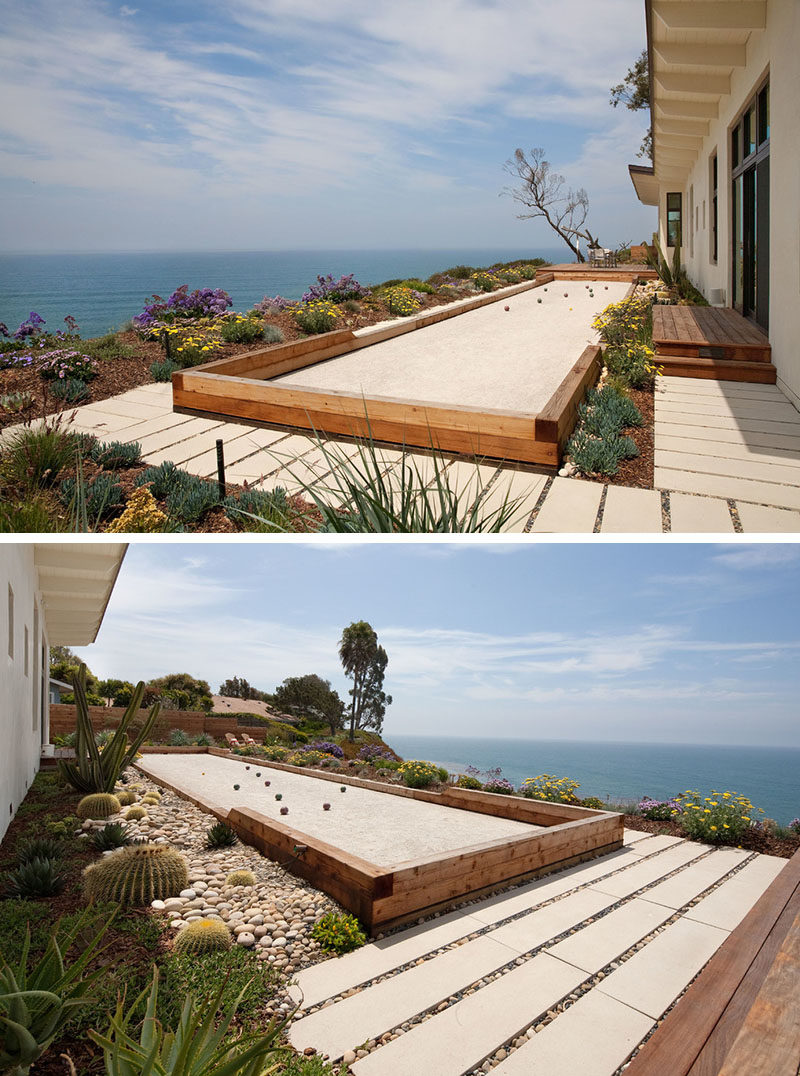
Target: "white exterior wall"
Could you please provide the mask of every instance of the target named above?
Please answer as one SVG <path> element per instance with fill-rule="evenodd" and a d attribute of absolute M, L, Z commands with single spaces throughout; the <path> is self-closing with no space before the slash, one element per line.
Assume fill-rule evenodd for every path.
<path fill-rule="evenodd" d="M 49 737 L 48 683 L 49 679 L 49 645 L 34 559 L 34 544 L 0 544 L 0 661 L 0 780 L 0 840 L 39 769 L 41 746 Z M 9 586 L 13 595 L 13 626 L 9 624 Z"/>
<path fill-rule="evenodd" d="M 710 121 L 710 129 L 692 170 L 687 175 L 683 191 L 683 241 L 681 257 L 691 280 L 708 299 L 714 290 L 722 291 L 724 305 L 731 305 L 731 220 L 730 145 L 729 130 L 768 73 L 770 84 L 770 288 L 769 335 L 780 387 L 800 406 L 800 2 L 796 0 L 768 0 L 766 30 L 753 32 L 747 45 L 747 65 L 732 71 L 730 96 L 721 98 L 719 119 Z M 711 263 L 710 198 L 710 159 L 716 149 L 718 156 L 718 264 Z M 679 188 L 661 184 L 659 207 L 659 241 L 668 258 L 673 254 L 666 246 L 666 194 Z M 695 206 L 700 207 L 700 229 L 695 231 L 693 256 L 690 252 L 689 189 L 693 188 Z M 705 227 L 702 219 L 705 202 Z"/>

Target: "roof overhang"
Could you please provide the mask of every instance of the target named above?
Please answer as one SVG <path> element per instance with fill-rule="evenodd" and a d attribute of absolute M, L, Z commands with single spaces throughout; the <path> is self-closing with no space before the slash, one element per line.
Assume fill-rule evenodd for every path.
<path fill-rule="evenodd" d="M 653 172 L 656 183 L 669 183 L 681 188 L 701 149 L 711 121 L 719 115 L 721 99 L 729 94 L 731 75 L 737 68 L 745 65 L 751 36 L 766 29 L 767 0 L 645 0 L 653 146 Z M 636 177 L 631 165 L 631 177 L 638 195 L 645 204 L 653 204 L 649 187 Z"/>
<path fill-rule="evenodd" d="M 646 166 L 628 165 L 629 173 L 638 197 L 643 204 L 657 206 L 659 202 L 659 184 L 655 176 L 653 166 Z"/>
<path fill-rule="evenodd" d="M 51 645 L 85 646 L 95 640 L 127 549 L 127 543 L 94 543 L 34 543 L 34 559 L 43 606 L 48 637 Z"/>

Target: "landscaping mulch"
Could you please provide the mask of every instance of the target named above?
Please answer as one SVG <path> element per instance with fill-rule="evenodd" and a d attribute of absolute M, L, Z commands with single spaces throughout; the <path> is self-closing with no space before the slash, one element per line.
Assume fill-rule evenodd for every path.
<path fill-rule="evenodd" d="M 800 848 L 800 835 L 794 838 L 782 838 L 766 830 L 752 829 L 744 834 L 738 847 L 754 852 L 790 859 Z M 680 825 L 673 821 L 656 821 L 645 819 L 638 815 L 625 814 L 624 818 L 625 826 L 631 829 L 660 835 L 665 834 L 686 839 L 686 834 Z"/>

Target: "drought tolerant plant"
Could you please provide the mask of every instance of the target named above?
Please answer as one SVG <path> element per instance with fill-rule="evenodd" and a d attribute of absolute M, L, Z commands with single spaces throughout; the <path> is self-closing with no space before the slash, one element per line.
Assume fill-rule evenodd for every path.
<path fill-rule="evenodd" d="M 63 841 L 56 837 L 49 837 L 45 836 L 29 838 L 19 841 L 15 849 L 16 858 L 20 864 L 37 858 L 57 860 L 62 858 L 64 854 Z"/>
<path fill-rule="evenodd" d="M 312 938 L 318 942 L 323 950 L 335 952 L 339 954 L 349 952 L 364 945 L 366 941 L 366 936 L 357 918 L 351 914 L 330 912 L 321 917 L 314 925 L 311 932 Z"/>
<path fill-rule="evenodd" d="M 124 813 L 124 818 L 129 821 L 139 821 L 148 817 L 148 813 L 145 807 L 135 804 L 126 809 Z"/>
<path fill-rule="evenodd" d="M 149 368 L 150 374 L 155 382 L 170 382 L 174 372 L 181 368 L 179 365 L 170 358 L 166 358 L 162 360 L 157 360 L 152 363 Z"/>
<path fill-rule="evenodd" d="M 264 1076 L 277 1070 L 271 1063 L 289 1053 L 275 1044 L 284 1024 L 270 1024 L 265 1033 L 237 1036 L 233 1031 L 236 1012 L 244 992 L 223 1012 L 218 1012 L 226 988 L 224 983 L 210 999 L 197 1002 L 191 993 L 186 997 L 176 1029 L 167 1031 L 157 1017 L 159 972 L 154 966 L 152 986 L 141 993 L 126 1012 L 121 997 L 106 1034 L 90 1031 L 89 1037 L 103 1049 L 106 1076 Z M 143 1023 L 139 1024 L 139 1012 L 145 997 L 147 1001 Z M 134 1037 L 133 1029 L 138 1029 L 138 1037 Z"/>
<path fill-rule="evenodd" d="M 474 286 L 479 291 L 490 292 L 494 290 L 498 283 L 497 278 L 489 271 L 480 270 L 472 274 L 471 279 Z"/>
<path fill-rule="evenodd" d="M 329 300 L 334 303 L 339 303 L 349 300 L 363 299 L 371 294 L 370 289 L 363 287 L 354 279 L 354 274 L 343 275 L 336 281 L 330 273 L 325 276 L 317 275 L 317 285 L 313 285 L 302 295 L 301 302 L 309 303 L 321 300 Z"/>
<path fill-rule="evenodd" d="M 451 485 L 447 462 L 437 450 L 430 455 L 434 477 L 422 472 L 415 456 L 404 447 L 400 460 L 389 464 L 371 437 L 358 442 L 354 456 L 319 437 L 315 439 L 323 460 L 319 465 L 320 473 L 330 472 L 325 482 L 296 475 L 303 497 L 314 504 L 322 517 L 321 530 L 328 532 L 361 533 L 497 533 L 502 531 L 518 509 L 528 491 L 513 499 L 506 494 L 501 502 L 489 508 L 482 507 L 486 489 L 481 478 L 477 459 L 475 474 L 458 486 Z M 293 478 L 290 465 L 287 469 Z"/>
<path fill-rule="evenodd" d="M 21 391 L 0 395 L 0 409 L 9 414 L 18 414 L 28 410 L 34 406 L 34 396 L 29 391 Z"/>
<path fill-rule="evenodd" d="M 129 845 L 131 840 L 124 825 L 115 822 L 106 825 L 92 834 L 91 840 L 96 849 L 100 851 L 108 851 Z"/>
<path fill-rule="evenodd" d="M 795 818 L 788 824 L 788 829 L 792 831 L 795 834 L 800 835 L 800 818 Z"/>
<path fill-rule="evenodd" d="M 568 804 L 576 802 L 576 792 L 579 787 L 579 783 L 571 779 L 547 774 L 542 774 L 534 777 L 529 777 L 524 780 L 520 790 L 523 796 L 537 800 Z"/>
<path fill-rule="evenodd" d="M 309 750 L 319 753 L 330 755 L 336 758 L 340 759 L 344 757 L 344 751 L 339 745 L 330 741 L 315 741 L 309 745 Z"/>
<path fill-rule="evenodd" d="M 225 879 L 225 884 L 231 886 L 252 886 L 256 884 L 256 879 L 254 875 L 251 871 L 244 869 L 241 869 L 230 872 Z"/>
<path fill-rule="evenodd" d="M 585 401 L 578 406 L 578 424 L 567 446 L 567 453 L 579 470 L 585 473 L 616 474 L 622 459 L 635 457 L 639 454 L 637 446 L 630 437 L 622 436 L 622 430 L 631 426 L 639 426 L 642 422 L 642 416 L 630 399 L 611 386 L 607 385 L 598 390 L 588 390 Z"/>
<path fill-rule="evenodd" d="M 323 333 L 333 330 L 336 326 L 336 321 L 341 315 L 335 303 L 326 299 L 322 299 L 301 304 L 294 309 L 294 317 L 297 324 L 303 331 L 313 334 Z"/>
<path fill-rule="evenodd" d="M 93 359 L 73 349 L 59 349 L 42 353 L 37 358 L 38 372 L 43 379 L 50 381 L 78 380 L 85 383 L 97 376 L 98 370 L 97 365 Z"/>
<path fill-rule="evenodd" d="M 115 902 L 134 905 L 148 905 L 155 899 L 165 899 L 179 894 L 188 884 L 187 864 L 185 858 L 174 849 L 166 845 L 143 844 L 121 848 L 102 860 L 87 867 L 83 873 L 85 894 L 90 902 Z"/>
<path fill-rule="evenodd" d="M 483 786 L 480 780 L 475 777 L 468 774 L 460 774 L 455 783 L 456 787 L 469 790 L 481 790 Z"/>
<path fill-rule="evenodd" d="M 13 1076 L 26 1076 L 33 1064 L 61 1034 L 76 1010 L 92 1001 L 91 991 L 96 981 L 107 972 L 103 967 L 87 974 L 87 967 L 96 954 L 111 920 L 101 924 L 95 917 L 85 914 L 77 917 L 69 928 L 63 930 L 60 920 L 56 925 L 42 957 L 32 967 L 28 968 L 31 940 L 30 927 L 28 927 L 19 960 L 13 968 L 0 952 L 0 1072 Z M 78 938 L 85 936 L 91 939 L 74 963 L 66 964 L 64 958 Z"/>
<path fill-rule="evenodd" d="M 429 761 L 415 760 L 406 760 L 400 766 L 398 771 L 405 785 L 412 788 L 423 788 L 441 779 L 439 767 Z"/>
<path fill-rule="evenodd" d="M 417 312 L 421 306 L 421 300 L 412 289 L 400 286 L 386 288 L 381 295 L 391 313 L 402 316 L 409 316 Z"/>
<path fill-rule="evenodd" d="M 202 954 L 207 952 L 231 949 L 231 935 L 229 929 L 222 920 L 213 918 L 202 918 L 190 922 L 180 931 L 175 940 L 174 947 L 176 953 Z"/>
<path fill-rule="evenodd" d="M 237 844 L 238 838 L 234 829 L 225 822 L 218 821 L 207 830 L 205 842 L 205 846 L 210 849 L 227 847 L 231 847 Z"/>
<path fill-rule="evenodd" d="M 123 789 L 115 792 L 115 794 L 120 803 L 120 805 L 125 807 L 130 806 L 137 802 L 137 795 L 134 791 L 127 789 Z"/>
<path fill-rule="evenodd" d="M 65 507 L 76 510 L 76 514 L 84 516 L 88 524 L 80 530 L 87 530 L 89 521 L 100 521 L 119 507 L 123 499 L 123 491 L 114 474 L 102 472 L 91 479 L 85 480 L 80 473 L 79 477 L 63 479 L 59 491 L 60 500 Z"/>
<path fill-rule="evenodd" d="M 79 819 L 101 819 L 119 813 L 121 809 L 121 803 L 113 793 L 96 793 L 82 797 L 75 811 Z"/>
<path fill-rule="evenodd" d="M 76 761 L 59 760 L 59 775 L 78 791 L 86 793 L 101 792 L 112 792 L 121 774 L 133 760 L 141 745 L 148 738 L 160 711 L 160 703 L 156 701 L 129 746 L 127 736 L 131 723 L 138 718 L 138 713 L 144 693 L 144 682 L 139 682 L 112 738 L 101 753 L 95 741 L 86 698 L 86 666 L 82 663 L 73 678 L 77 728 Z"/>
<path fill-rule="evenodd" d="M 168 745 L 173 746 L 185 746 L 189 745 L 191 741 L 190 738 L 186 732 L 179 728 L 174 728 L 169 732 Z"/>
<path fill-rule="evenodd" d="M 391 751 L 379 744 L 367 744 L 360 749 L 357 758 L 367 762 L 371 762 L 380 758 L 393 760 L 395 757 Z"/>
<path fill-rule="evenodd" d="M 132 320 L 135 327 L 142 330 L 152 329 L 162 323 L 169 324 L 175 322 L 223 315 L 232 304 L 230 296 L 224 290 L 205 288 L 188 292 L 188 285 L 181 285 L 166 301 L 156 294 L 146 302 L 141 314 L 135 316 Z"/>
<path fill-rule="evenodd" d="M 255 317 L 245 316 L 238 313 L 227 317 L 222 323 L 220 331 L 221 338 L 225 343 L 248 344 L 261 339 L 264 334 L 264 327 L 263 322 Z"/>
<path fill-rule="evenodd" d="M 690 838 L 711 843 L 737 843 L 746 832 L 757 823 L 752 812 L 763 814 L 763 809 L 756 809 L 747 797 L 727 791 L 721 793 L 712 790 L 710 797 L 693 790 L 688 790 L 675 797 L 678 806 L 674 815 Z"/>
<path fill-rule="evenodd" d="M 242 490 L 238 496 L 229 495 L 222 502 L 222 506 L 230 519 L 246 531 L 263 532 L 270 532 L 286 530 L 290 507 L 285 490 L 281 487 L 276 487 L 270 490 L 258 490 L 250 489 Z"/>
<path fill-rule="evenodd" d="M 139 487 L 131 493 L 126 507 L 120 516 L 106 527 L 106 533 L 159 533 L 164 531 L 168 524 L 168 516 L 159 509 L 155 499 L 149 489 L 145 487 Z"/>
<path fill-rule="evenodd" d="M 131 358 L 135 353 L 134 349 L 120 340 L 115 331 L 100 337 L 82 342 L 81 347 L 86 354 L 101 361 L 106 362 L 122 358 Z"/>
<path fill-rule="evenodd" d="M 81 379 L 73 378 L 66 378 L 54 382 L 50 391 L 51 394 L 54 398 L 62 400 L 68 404 L 73 403 L 77 403 L 89 396 L 89 389 L 87 383 Z"/>
<path fill-rule="evenodd" d="M 89 453 L 92 460 L 106 470 L 124 469 L 134 467 L 141 463 L 141 446 L 138 442 L 122 443 L 117 441 L 105 443 L 96 440 Z"/>
<path fill-rule="evenodd" d="M 34 899 L 55 896 L 62 892 L 65 886 L 64 867 L 61 858 L 34 857 L 21 862 L 18 867 L 4 874 L 5 889 L 8 895 L 20 899 Z"/>
<path fill-rule="evenodd" d="M 646 797 L 639 802 L 637 806 L 638 811 L 644 818 L 655 821 L 669 821 L 675 819 L 677 815 L 681 813 L 681 808 L 679 803 L 675 799 L 665 800 L 656 800 Z"/>
<path fill-rule="evenodd" d="M 33 491 L 55 485 L 62 470 L 75 459 L 79 444 L 78 437 L 63 428 L 62 422 L 63 416 L 59 415 L 54 420 L 46 420 L 39 426 L 26 427 L 15 431 L 5 442 L 0 469 L 4 478 L 10 483 L 28 491 Z"/>

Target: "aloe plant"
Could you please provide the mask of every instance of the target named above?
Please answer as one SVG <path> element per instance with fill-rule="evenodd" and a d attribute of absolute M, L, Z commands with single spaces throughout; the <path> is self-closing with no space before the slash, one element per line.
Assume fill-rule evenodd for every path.
<path fill-rule="evenodd" d="M 138 712 L 144 692 L 144 681 L 138 683 L 117 729 L 101 753 L 95 741 L 86 695 L 86 666 L 82 663 L 73 678 L 73 685 L 76 710 L 76 762 L 59 760 L 59 771 L 63 779 L 79 792 L 88 793 L 112 793 L 120 774 L 129 766 L 143 742 L 148 738 L 160 711 L 160 703 L 156 702 L 151 709 L 143 725 L 129 746 L 127 732 Z"/>
<path fill-rule="evenodd" d="M 677 288 L 685 278 L 686 274 L 685 270 L 681 264 L 680 245 L 676 244 L 673 253 L 671 268 L 658 241 L 654 239 L 653 244 L 655 254 L 648 246 L 646 256 L 648 265 L 657 272 L 660 280 L 668 287 Z"/>
<path fill-rule="evenodd" d="M 270 1025 L 264 1033 L 238 1036 L 232 1029 L 235 1013 L 244 991 L 224 1013 L 218 1013 L 224 984 L 213 997 L 198 1004 L 191 994 L 186 997 L 178 1026 L 174 1031 L 165 1031 L 156 1015 L 158 999 L 158 969 L 154 967 L 152 986 L 144 990 L 126 1012 L 123 999 L 119 1000 L 106 1034 L 89 1031 L 89 1037 L 103 1049 L 106 1076 L 266 1076 L 277 1071 L 280 1058 L 288 1057 L 288 1050 L 274 1045 L 285 1023 Z M 147 997 L 145 1014 L 137 1039 L 130 1031 L 139 1026 L 138 1012 Z"/>
<path fill-rule="evenodd" d="M 28 929 L 18 965 L 13 969 L 0 954 L 0 1071 L 5 1076 L 27 1076 L 31 1066 L 61 1033 L 64 1026 L 76 1009 L 92 1000 L 87 995 L 96 980 L 106 972 L 103 968 L 84 974 L 89 963 L 96 953 L 111 920 L 104 923 L 97 922 L 95 916 L 86 913 L 77 918 L 69 929 L 62 934 L 58 922 L 44 954 L 30 972 L 27 967 L 31 940 Z M 79 936 L 90 933 L 93 938 L 74 963 L 65 966 L 64 957 Z"/>

